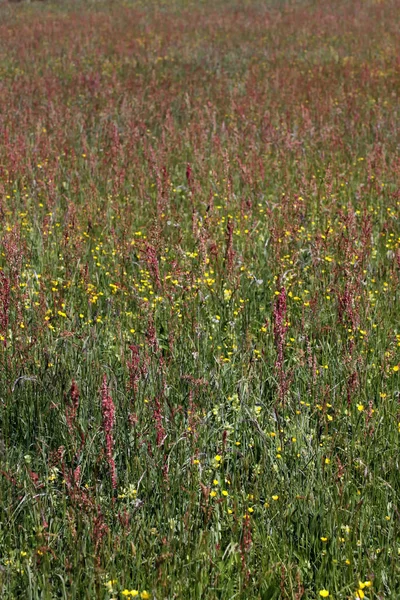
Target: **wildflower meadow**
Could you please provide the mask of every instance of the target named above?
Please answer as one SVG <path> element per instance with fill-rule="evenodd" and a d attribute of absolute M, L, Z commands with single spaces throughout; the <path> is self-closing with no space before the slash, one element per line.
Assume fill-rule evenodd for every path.
<path fill-rule="evenodd" d="M 0 598 L 4 600 L 174 600 L 377 600 L 400 599 L 400 0 L 71 0 L 0 4 Z"/>

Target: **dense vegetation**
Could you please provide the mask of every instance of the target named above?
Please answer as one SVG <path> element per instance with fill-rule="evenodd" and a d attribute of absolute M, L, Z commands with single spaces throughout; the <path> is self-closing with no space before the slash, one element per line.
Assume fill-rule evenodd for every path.
<path fill-rule="evenodd" d="M 0 596 L 6 600 L 95 599 L 299 599 L 400 598 L 400 505 L 399 446 L 400 431 L 400 271 L 399 172 L 400 6 L 396 0 L 293 2 L 170 1 L 1 5 L 0 14 Z"/>

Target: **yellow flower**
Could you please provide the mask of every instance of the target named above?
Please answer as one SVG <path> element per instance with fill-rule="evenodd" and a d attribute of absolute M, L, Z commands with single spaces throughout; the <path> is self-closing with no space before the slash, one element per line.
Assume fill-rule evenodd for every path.
<path fill-rule="evenodd" d="M 217 462 L 221 462 L 222 458 L 220 455 L 216 455 L 215 457 L 215 461 Z"/>
<path fill-rule="evenodd" d="M 358 411 L 362 412 L 364 410 L 364 406 L 362 404 L 358 404 L 357 407 Z"/>
<path fill-rule="evenodd" d="M 398 372 L 400 368 L 399 365 L 395 365 L 393 368 L 394 373 L 395 372 Z"/>
<path fill-rule="evenodd" d="M 135 590 L 130 590 L 130 595 L 133 597 L 137 597 L 139 595 L 139 591 L 134 589 Z"/>
<path fill-rule="evenodd" d="M 363 590 L 365 586 L 365 585 L 366 584 L 361 581 L 359 581 L 358 584 L 359 589 Z"/>
<path fill-rule="evenodd" d="M 364 582 L 364 586 L 368 588 L 372 586 L 372 582 L 373 581 L 367 580 Z"/>
<path fill-rule="evenodd" d="M 216 496 L 216 491 L 212 490 L 214 491 L 211 491 L 210 495 L 212 498 Z"/>
<path fill-rule="evenodd" d="M 143 590 L 143 591 L 140 595 L 140 597 L 144 600 L 148 600 L 150 598 L 150 594 L 145 590 Z"/>
<path fill-rule="evenodd" d="M 279 496 L 277 495 L 273 495 L 272 498 L 275 502 L 276 501 L 279 499 Z"/>
<path fill-rule="evenodd" d="M 358 589 L 355 595 L 358 600 L 363 600 L 365 596 L 365 595 L 362 589 Z"/>
<path fill-rule="evenodd" d="M 320 589 L 319 595 L 324 598 L 330 597 L 329 596 L 329 591 L 325 589 L 321 590 Z"/>
<path fill-rule="evenodd" d="M 223 490 L 222 493 L 223 496 L 227 497 L 229 494 L 227 490 Z"/>

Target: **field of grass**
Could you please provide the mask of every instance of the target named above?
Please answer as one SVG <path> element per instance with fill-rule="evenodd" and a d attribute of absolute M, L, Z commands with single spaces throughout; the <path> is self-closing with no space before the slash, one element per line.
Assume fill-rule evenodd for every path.
<path fill-rule="evenodd" d="M 209 600 L 400 599 L 400 102 L 400 5 L 398 0 L 323 0 L 314 2 L 134 0 L 126 2 L 38 3 L 0 6 L 0 593 L 2 600 L 100 599 Z"/>

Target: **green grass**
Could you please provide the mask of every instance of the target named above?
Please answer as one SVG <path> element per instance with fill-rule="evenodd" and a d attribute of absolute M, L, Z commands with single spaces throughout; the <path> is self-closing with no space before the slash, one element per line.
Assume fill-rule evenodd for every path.
<path fill-rule="evenodd" d="M 191 2 L 32 3 L 0 6 L 0 101 L 1 105 L 0 184 L 0 597 L 9 600 L 148 598 L 161 599 L 379 599 L 400 597 L 399 540 L 400 337 L 399 318 L 400 233 L 399 218 L 399 13 L 396 1 L 315 3 Z"/>

